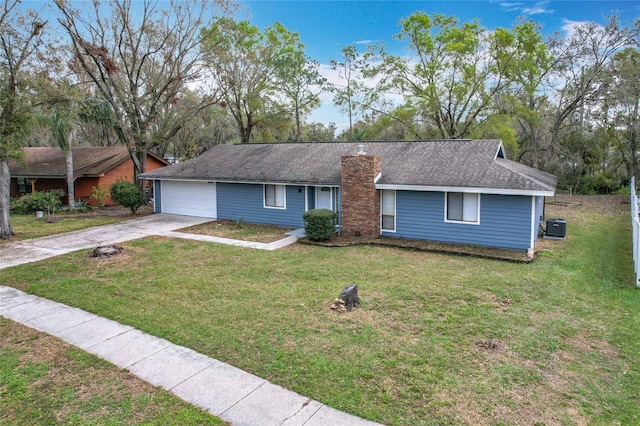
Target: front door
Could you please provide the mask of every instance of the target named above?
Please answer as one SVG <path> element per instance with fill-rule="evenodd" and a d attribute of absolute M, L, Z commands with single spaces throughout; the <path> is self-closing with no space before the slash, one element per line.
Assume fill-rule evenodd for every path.
<path fill-rule="evenodd" d="M 316 209 L 326 209 L 333 210 L 332 199 L 332 192 L 333 192 L 331 187 L 316 187 Z"/>

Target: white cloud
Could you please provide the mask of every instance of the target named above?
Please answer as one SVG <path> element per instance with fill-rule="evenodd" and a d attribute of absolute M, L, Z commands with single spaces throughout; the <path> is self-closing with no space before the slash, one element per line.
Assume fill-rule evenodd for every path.
<path fill-rule="evenodd" d="M 548 13 L 553 13 L 553 9 L 547 9 L 543 7 L 541 7 L 535 6 L 537 7 L 528 8 L 524 8 L 522 9 L 522 13 L 526 15 L 534 15 Z"/>
<path fill-rule="evenodd" d="M 500 5 L 502 7 L 508 12 L 518 12 L 525 15 L 535 15 L 548 13 L 552 13 L 555 11 L 553 9 L 549 9 L 545 6 L 549 3 L 549 0 L 537 1 L 533 6 L 528 6 L 523 2 L 501 2 Z"/>
<path fill-rule="evenodd" d="M 357 45 L 364 44 L 368 45 L 369 44 L 373 43 L 373 40 L 361 40 L 353 42 L 353 44 Z"/>
<path fill-rule="evenodd" d="M 335 106 L 333 102 L 334 94 L 328 91 L 322 91 L 319 96 L 321 101 L 321 106 L 310 114 L 309 121 L 317 121 L 326 124 L 330 122 L 335 122 L 337 129 L 337 134 L 348 128 L 348 116 L 344 113 L 340 111 L 339 107 Z M 340 87 L 346 87 L 346 80 L 342 78 L 340 69 L 334 69 L 328 64 L 321 63 L 319 67 L 319 73 L 326 79 L 328 83 Z M 399 105 L 403 100 L 403 96 L 399 94 L 387 93 L 386 99 Z M 373 88 L 379 82 L 381 77 L 363 80 L 368 87 Z M 363 81 L 361 76 L 356 73 L 352 77 L 360 81 Z M 353 118 L 357 120 L 359 116 Z"/>
<path fill-rule="evenodd" d="M 568 38 L 571 38 L 574 34 L 577 27 L 584 25 L 588 23 L 588 21 L 574 21 L 564 18 L 563 17 L 561 29 L 563 29 L 562 30 Z M 599 25 L 598 26 L 600 28 L 604 28 Z"/>
<path fill-rule="evenodd" d="M 519 11 L 524 7 L 524 3 L 518 2 L 503 2 L 499 5 L 504 8 L 505 8 L 507 12 Z"/>

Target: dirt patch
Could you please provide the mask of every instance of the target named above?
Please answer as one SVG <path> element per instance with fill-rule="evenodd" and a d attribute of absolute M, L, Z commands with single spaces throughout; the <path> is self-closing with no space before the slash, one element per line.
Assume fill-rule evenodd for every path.
<path fill-rule="evenodd" d="M 124 245 L 121 253 L 115 256 L 101 257 L 92 257 L 91 255 L 92 251 L 87 252 L 87 262 L 89 262 L 90 267 L 97 271 L 103 268 L 112 269 L 121 265 L 128 267 L 130 267 L 133 261 L 137 260 L 137 255 L 142 249 L 128 245 Z"/>
<path fill-rule="evenodd" d="M 476 292 L 475 296 L 477 299 L 477 303 L 481 305 L 489 305 L 492 309 L 500 311 L 506 310 L 517 302 L 509 297 L 504 297 L 498 298 L 495 294 L 491 293 L 484 293 Z"/>
<path fill-rule="evenodd" d="M 506 346 L 504 342 L 494 339 L 481 339 L 475 342 L 475 346 L 481 350 L 487 352 L 500 352 L 504 350 Z"/>
<path fill-rule="evenodd" d="M 507 342 L 494 339 L 480 339 L 475 342 L 473 351 L 477 368 L 477 374 L 484 375 L 484 381 L 478 382 L 479 390 L 467 388 L 462 380 L 454 390 L 448 389 L 437 396 L 438 400 L 444 401 L 456 407 L 455 414 L 460 424 L 564 425 L 569 418 L 574 425 L 588 425 L 589 421 L 581 412 L 580 406 L 588 401 L 581 401 L 575 389 L 585 386 L 581 375 L 569 365 L 575 360 L 568 354 L 560 351 L 548 361 L 540 364 L 528 359 L 524 359 L 510 349 Z M 565 401 L 562 407 L 557 406 L 559 400 Z M 576 395 L 570 399 L 565 398 L 569 394 Z"/>
<path fill-rule="evenodd" d="M 546 211 L 545 213 L 547 218 L 556 218 L 555 214 L 564 212 L 580 210 L 592 213 L 600 213 L 610 215 L 630 214 L 630 197 L 625 195 L 559 195 L 552 197 L 546 197 Z M 552 217 L 549 213 L 554 214 Z"/>

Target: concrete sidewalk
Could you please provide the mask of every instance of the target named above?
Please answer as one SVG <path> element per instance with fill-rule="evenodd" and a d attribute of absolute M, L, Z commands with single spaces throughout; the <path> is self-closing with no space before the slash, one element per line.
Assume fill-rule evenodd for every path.
<path fill-rule="evenodd" d="M 155 214 L 113 224 L 101 226 L 40 238 L 6 243 L 0 245 L 0 269 L 27 263 L 33 262 L 83 249 L 95 248 L 99 246 L 110 245 L 154 235 L 191 239 L 250 248 L 266 250 L 274 250 L 295 243 L 299 236 L 289 236 L 272 243 L 261 243 L 177 232 L 175 230 L 211 221 L 214 219 L 167 214 Z"/>
<path fill-rule="evenodd" d="M 329 425 L 362 426 L 377 424 L 334 409 L 217 360 L 127 326 L 66 305 L 40 298 L 9 287 L 0 286 L 0 315 L 28 326 L 50 334 L 109 361 L 119 367 L 127 369 L 133 374 L 154 385 L 165 388 L 184 400 L 198 406 L 232 424 L 250 426 L 291 425 L 320 426 Z"/>

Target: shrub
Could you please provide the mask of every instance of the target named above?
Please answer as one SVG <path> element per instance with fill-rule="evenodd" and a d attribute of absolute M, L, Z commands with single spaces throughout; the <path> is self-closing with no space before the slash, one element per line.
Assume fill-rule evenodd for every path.
<path fill-rule="evenodd" d="M 108 197 L 109 193 L 107 189 L 103 187 L 97 187 L 93 186 L 92 189 L 91 198 L 95 199 L 97 202 L 99 207 L 101 207 L 101 208 L 105 206 L 105 201 Z"/>
<path fill-rule="evenodd" d="M 116 203 L 122 206 L 130 209 L 132 214 L 135 214 L 138 208 L 144 205 L 144 197 L 140 188 L 132 182 L 122 180 L 113 184 L 110 189 L 110 195 L 112 200 Z"/>
<path fill-rule="evenodd" d="M 600 174 L 596 176 L 591 176 L 587 175 L 582 177 L 580 182 L 579 191 L 582 194 L 588 195 L 597 194 L 609 194 L 614 192 L 620 188 L 620 180 Z"/>
<path fill-rule="evenodd" d="M 313 241 L 326 241 L 335 234 L 335 228 L 337 217 L 336 213 L 327 209 L 313 209 L 303 213 L 303 218 L 305 225 L 305 233 L 308 238 Z"/>
<path fill-rule="evenodd" d="M 56 211 L 61 209 L 62 205 L 58 195 L 52 193 L 47 191 L 42 191 L 24 195 L 15 202 L 14 207 L 19 214 L 32 214 L 38 211 L 46 212 L 50 215 L 54 214 Z"/>
<path fill-rule="evenodd" d="M 613 195 L 626 195 L 630 196 L 631 192 L 630 186 L 628 185 L 624 185 L 614 192 L 613 191 Z"/>

